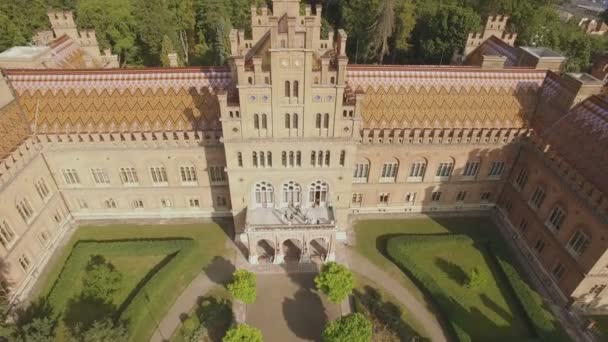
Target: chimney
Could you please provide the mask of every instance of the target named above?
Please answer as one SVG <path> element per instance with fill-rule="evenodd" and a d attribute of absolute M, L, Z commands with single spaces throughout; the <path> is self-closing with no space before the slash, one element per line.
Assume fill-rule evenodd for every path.
<path fill-rule="evenodd" d="M 169 62 L 169 66 L 172 67 L 178 67 L 178 58 L 177 53 L 169 53 L 168 56 Z"/>

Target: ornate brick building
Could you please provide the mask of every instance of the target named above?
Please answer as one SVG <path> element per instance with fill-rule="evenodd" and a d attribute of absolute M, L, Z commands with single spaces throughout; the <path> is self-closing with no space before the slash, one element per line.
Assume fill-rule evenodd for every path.
<path fill-rule="evenodd" d="M 1 86 L 0 137 L 0 251 L 15 299 L 24 297 L 56 246 L 83 220 L 233 217 L 237 239 L 247 246 L 251 263 L 334 259 L 336 242 L 344 238 L 350 215 L 387 213 L 488 212 L 526 246 L 528 254 L 560 296 L 589 311 L 604 309 L 608 298 L 606 222 L 608 213 L 607 185 L 608 103 L 598 96 L 602 83 L 588 75 L 558 75 L 565 59 L 549 49 L 513 47 L 492 32 L 462 58 L 466 66 L 395 66 L 349 65 L 345 52 L 347 34 L 343 31 L 321 38 L 321 6 L 301 13 L 298 0 L 274 0 L 273 10 L 252 8 L 252 38 L 239 31 L 232 31 L 230 67 L 210 68 L 55 70 L 5 69 Z"/>

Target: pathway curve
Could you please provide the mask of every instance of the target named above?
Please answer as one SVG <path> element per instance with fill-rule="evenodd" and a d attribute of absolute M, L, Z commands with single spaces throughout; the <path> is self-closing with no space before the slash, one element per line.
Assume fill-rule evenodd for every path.
<path fill-rule="evenodd" d="M 180 295 L 174 303 L 161 321 L 157 323 L 157 328 L 149 342 L 160 342 L 169 341 L 172 336 L 182 322 L 180 318 L 184 314 L 188 314 L 195 306 L 199 297 L 202 296 L 218 285 L 227 283 L 231 278 L 234 271 L 234 265 L 233 260 L 227 260 L 224 256 L 215 259 L 203 270 L 196 277 Z"/>
<path fill-rule="evenodd" d="M 412 313 L 418 320 L 425 330 L 429 338 L 435 342 L 447 342 L 448 340 L 439 322 L 436 317 L 429 309 L 425 303 L 423 303 L 390 275 L 351 248 L 343 248 L 348 255 L 350 268 L 356 272 L 361 274 L 372 280 L 377 284 L 380 284 L 384 290 L 390 294 Z"/>

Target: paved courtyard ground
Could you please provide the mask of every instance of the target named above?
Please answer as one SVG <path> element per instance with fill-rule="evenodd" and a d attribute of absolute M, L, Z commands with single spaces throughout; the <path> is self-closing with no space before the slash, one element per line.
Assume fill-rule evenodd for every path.
<path fill-rule="evenodd" d="M 257 274 L 258 297 L 255 303 L 247 306 L 247 323 L 261 329 L 264 336 L 264 341 L 271 342 L 300 341 L 321 341 L 321 335 L 323 328 L 327 322 L 340 316 L 340 306 L 330 302 L 320 293 L 315 290 L 314 281 L 315 273 L 294 273 L 290 274 Z"/>

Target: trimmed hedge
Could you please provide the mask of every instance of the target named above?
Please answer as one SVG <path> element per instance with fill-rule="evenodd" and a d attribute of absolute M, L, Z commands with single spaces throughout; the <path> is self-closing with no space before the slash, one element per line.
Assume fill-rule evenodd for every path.
<path fill-rule="evenodd" d="M 533 296 L 532 291 L 526 283 L 522 279 L 516 269 L 508 262 L 499 256 L 494 256 L 501 270 L 508 281 L 508 285 L 521 305 L 520 306 L 524 313 L 529 323 L 533 328 L 537 338 L 543 341 L 552 341 L 556 342 L 563 341 L 570 341 L 570 339 L 559 325 L 556 326 L 551 320 L 552 315 L 548 315 L 546 310 L 541 307 Z"/>
<path fill-rule="evenodd" d="M 456 341 L 468 342 L 472 340 L 470 335 L 450 319 L 444 309 L 449 303 L 449 298 L 428 274 L 425 270 L 419 268 L 416 262 L 410 256 L 410 252 L 425 248 L 424 243 L 452 242 L 459 245 L 477 243 L 485 244 L 488 253 L 499 267 L 497 267 L 507 281 L 508 288 L 512 293 L 533 332 L 536 337 L 520 339 L 518 341 L 534 342 L 539 341 L 554 341 L 558 342 L 570 340 L 562 328 L 551 321 L 552 314 L 541 307 L 533 296 L 532 291 L 520 276 L 516 269 L 507 260 L 509 253 L 504 247 L 491 244 L 491 240 L 474 240 L 467 235 L 448 234 L 444 235 L 424 235 L 402 236 L 389 239 L 387 243 L 387 251 L 392 260 L 426 292 L 435 303 L 442 320 L 447 323 L 448 332 Z"/>
<path fill-rule="evenodd" d="M 92 255 L 102 255 L 107 258 L 127 256 L 167 256 L 165 264 L 150 277 L 124 307 L 119 308 L 120 312 L 116 312 L 120 319 L 128 322 L 130 341 L 148 340 L 153 331 L 142 331 L 141 326 L 147 320 L 159 320 L 163 317 L 151 317 L 149 312 L 157 312 L 159 307 L 167 305 L 164 300 L 173 289 L 172 284 L 178 277 L 182 276 L 183 270 L 191 263 L 196 262 L 196 256 L 195 249 L 198 243 L 191 239 L 151 239 L 149 240 L 94 241 L 80 241 L 75 244 L 58 277 L 47 296 L 48 301 L 57 312 L 63 312 L 68 299 L 66 295 L 72 295 L 73 282 L 80 278 L 80 274 L 85 267 Z"/>

